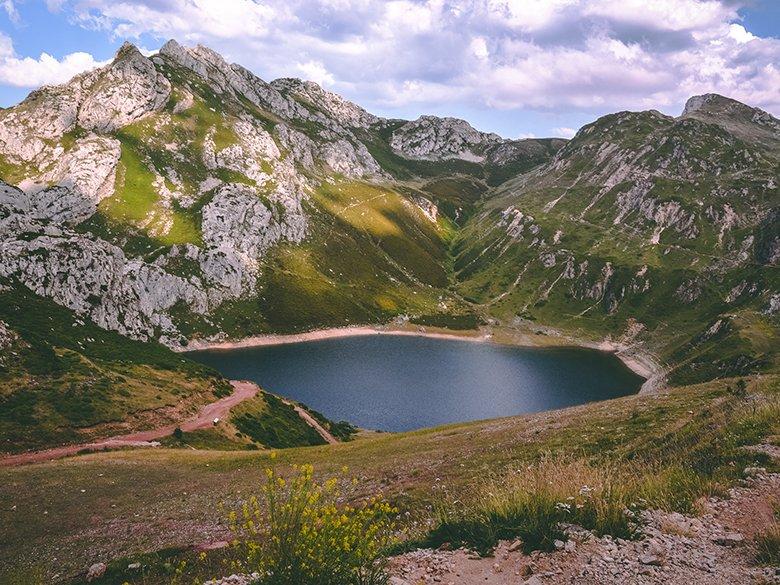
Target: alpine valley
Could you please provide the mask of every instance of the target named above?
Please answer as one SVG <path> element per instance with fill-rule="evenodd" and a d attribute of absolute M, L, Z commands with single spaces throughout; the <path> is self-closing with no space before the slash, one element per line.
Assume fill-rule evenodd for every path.
<path fill-rule="evenodd" d="M 581 128 L 572 139 L 511 139 L 478 131 L 464 120 L 424 116 L 412 121 L 380 118 L 312 82 L 289 78 L 267 82 L 205 47 L 184 47 L 172 39 L 150 58 L 126 43 L 110 64 L 33 92 L 15 107 L 0 110 L 0 451 L 9 459 L 56 447 L 73 447 L 170 425 L 161 448 L 118 451 L 4 469 L 3 500 L 18 502 L 0 520 L 14 535 L 1 543 L 1 582 L 81 578 L 93 561 L 131 560 L 99 569 L 95 582 L 133 582 L 131 555 L 149 553 L 150 583 L 172 555 L 155 551 L 223 538 L 212 513 L 218 496 L 247 489 L 241 471 L 256 470 L 269 448 L 323 446 L 284 450 L 286 463 L 315 461 L 326 469 L 348 465 L 363 477 L 362 494 L 382 490 L 421 518 L 432 502 L 430 483 L 442 476 L 464 493 L 486 474 L 554 452 L 634 461 L 653 455 L 659 472 L 680 462 L 708 480 L 745 468 L 736 450 L 758 442 L 777 451 L 780 366 L 780 120 L 761 110 L 714 93 L 691 97 L 678 118 L 652 111 L 611 113 Z M 254 337 L 348 327 L 476 336 L 507 344 L 585 346 L 614 351 L 648 380 L 639 395 L 555 412 L 378 437 L 261 390 L 230 410 L 225 428 L 177 428 L 183 420 L 239 391 L 217 372 L 186 358 L 182 351 Z M 637 582 L 634 573 L 593 572 L 581 582 Z M 663 582 L 704 582 L 664 571 L 661 561 L 647 564 Z M 642 492 L 659 509 L 692 514 L 694 505 L 661 504 Z M 741 418 L 746 401 L 754 400 L 753 428 Z M 46 524 L 41 511 L 57 508 L 57 527 Z M 460 542 L 451 534 L 428 545 Z M 412 558 L 408 579 L 423 562 Z M 120 508 L 103 513 L 109 498 Z M 22 507 L 37 518 L 20 518 Z"/>

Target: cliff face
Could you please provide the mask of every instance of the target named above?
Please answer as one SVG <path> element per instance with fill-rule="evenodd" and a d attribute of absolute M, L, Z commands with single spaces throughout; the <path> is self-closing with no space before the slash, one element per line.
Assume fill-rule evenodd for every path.
<path fill-rule="evenodd" d="M 755 348 L 747 330 L 774 338 L 779 300 L 776 265 L 780 256 L 777 177 L 780 130 L 777 120 L 765 112 L 716 95 L 694 96 L 678 119 L 651 112 L 620 112 L 583 127 L 573 140 L 510 140 L 478 131 L 462 120 L 424 116 L 415 121 L 385 120 L 311 82 L 282 78 L 269 84 L 205 47 L 186 48 L 171 40 L 150 59 L 126 44 L 108 66 L 78 76 L 62 86 L 41 88 L 16 107 L 0 111 L 0 278 L 16 282 L 124 335 L 177 346 L 196 336 L 228 336 L 387 320 L 397 316 L 477 312 L 508 325 L 539 320 L 580 336 L 638 341 L 676 362 L 689 359 L 714 336 L 733 335 L 741 341 L 733 359 L 749 368 L 775 363 Z"/>

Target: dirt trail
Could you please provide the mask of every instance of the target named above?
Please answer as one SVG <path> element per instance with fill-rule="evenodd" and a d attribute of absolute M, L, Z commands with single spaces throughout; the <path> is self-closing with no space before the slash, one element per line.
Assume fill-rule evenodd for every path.
<path fill-rule="evenodd" d="M 294 403 L 285 400 L 286 403 L 293 407 L 300 417 L 310 426 L 316 430 L 325 441 L 330 444 L 337 444 L 340 442 L 314 418 L 310 413 L 300 406 Z"/>
<path fill-rule="evenodd" d="M 153 447 L 159 445 L 153 441 L 172 434 L 174 430 L 178 427 L 187 432 L 211 427 L 215 418 L 224 419 L 231 408 L 242 402 L 255 396 L 260 390 L 256 384 L 248 381 L 230 381 L 234 389 L 232 394 L 202 407 L 195 417 L 179 423 L 174 423 L 154 429 L 115 436 L 101 441 L 70 445 L 49 449 L 12 455 L 0 458 L 0 466 L 13 466 L 51 460 L 71 456 L 84 451 L 97 451 L 125 447 Z"/>

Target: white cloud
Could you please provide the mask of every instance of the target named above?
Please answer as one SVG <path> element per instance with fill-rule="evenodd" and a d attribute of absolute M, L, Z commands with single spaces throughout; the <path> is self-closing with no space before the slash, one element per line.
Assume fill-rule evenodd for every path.
<path fill-rule="evenodd" d="M 163 2 L 155 0 L 129 0 L 121 2 L 110 0 L 85 0 L 73 2 L 73 9 L 78 20 L 86 26 L 99 29 L 107 29 L 121 37 L 135 37 L 145 33 L 180 38 L 184 40 L 205 40 L 210 38 L 233 39 L 244 37 L 250 38 L 268 34 L 270 24 L 284 22 L 287 11 L 284 1 L 262 3 L 251 0 L 171 0 Z"/>
<path fill-rule="evenodd" d="M 741 44 L 748 42 L 757 38 L 751 33 L 746 30 L 743 26 L 739 24 L 734 23 L 729 25 L 729 37 L 734 40 Z"/>
<path fill-rule="evenodd" d="M 323 86 L 330 86 L 335 82 L 333 75 L 329 73 L 322 63 L 318 61 L 307 61 L 309 62 L 296 64 L 296 69 L 301 73 L 303 78 L 314 82 Z"/>
<path fill-rule="evenodd" d="M 645 0 L 592 0 L 578 3 L 581 7 L 581 14 L 585 16 L 595 16 L 625 23 L 663 30 L 699 30 L 719 25 L 725 21 L 736 18 L 737 14 L 735 3 L 718 0 L 653 0 L 649 2 Z"/>
<path fill-rule="evenodd" d="M 474 56 L 481 60 L 489 58 L 489 52 L 486 41 L 484 37 L 476 37 L 471 40 L 470 47 L 472 52 Z"/>
<path fill-rule="evenodd" d="M 54 57 L 46 53 L 42 53 L 37 59 L 29 57 L 20 57 L 16 55 L 11 39 L 0 32 L 0 83 L 17 87 L 33 88 L 43 85 L 56 84 L 64 82 L 81 72 L 103 65 L 105 62 L 96 61 L 92 55 L 82 52 L 71 53 L 58 60 Z"/>
<path fill-rule="evenodd" d="M 677 114 L 689 95 L 710 92 L 722 93 L 776 113 L 780 112 L 780 39 L 756 37 L 740 23 L 738 11 L 742 0 L 375 0 L 49 0 L 70 19 L 84 26 L 107 31 L 116 39 L 144 36 L 145 44 L 175 38 L 186 44 L 203 43 L 268 78 L 297 75 L 349 92 L 347 96 L 370 109 L 414 107 L 422 111 L 464 108 L 529 109 L 562 113 L 656 108 Z M 68 59 L 89 64 L 88 55 L 56 61 L 62 71 Z M 39 70 L 50 61 L 42 56 L 34 61 Z"/>
<path fill-rule="evenodd" d="M 573 128 L 565 127 L 557 127 L 552 129 L 553 136 L 557 137 L 568 138 L 572 138 L 576 134 L 577 130 Z"/>
<path fill-rule="evenodd" d="M 0 6 L 6 13 L 8 17 L 11 22 L 16 23 L 20 23 L 20 16 L 13 0 L 0 0 Z"/>

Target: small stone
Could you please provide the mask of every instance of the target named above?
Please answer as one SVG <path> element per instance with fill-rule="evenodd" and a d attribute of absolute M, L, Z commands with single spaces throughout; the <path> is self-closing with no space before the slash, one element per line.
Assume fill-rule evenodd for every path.
<path fill-rule="evenodd" d="M 645 565 L 659 566 L 662 565 L 662 561 L 660 557 L 654 554 L 644 554 L 639 557 L 639 562 Z"/>
<path fill-rule="evenodd" d="M 572 540 L 568 540 L 565 544 L 564 549 L 567 552 L 572 553 L 576 551 L 576 542 Z"/>
<path fill-rule="evenodd" d="M 129 570 L 136 570 L 141 568 L 141 563 L 139 562 L 136 562 L 129 564 L 127 568 Z"/>
<path fill-rule="evenodd" d="M 105 563 L 95 563 L 89 567 L 86 577 L 86 581 L 88 582 L 92 581 L 101 577 L 106 573 L 107 567 Z"/>
<path fill-rule="evenodd" d="M 518 540 L 513 541 L 507 548 L 508 552 L 515 552 L 521 549 L 523 545 L 522 541 L 518 539 Z"/>
<path fill-rule="evenodd" d="M 721 535 L 717 535 L 712 537 L 712 541 L 719 545 L 724 546 L 735 546 L 744 543 L 744 536 L 739 533 L 732 532 Z"/>
<path fill-rule="evenodd" d="M 556 550 L 563 550 L 565 546 L 565 544 L 563 541 L 559 540 L 555 540 L 554 543 L 553 543 Z"/>
<path fill-rule="evenodd" d="M 532 576 L 524 582 L 524 585 L 544 585 L 540 579 L 536 576 Z"/>
<path fill-rule="evenodd" d="M 750 477 L 755 477 L 761 475 L 765 475 L 767 472 L 766 468 L 762 467 L 746 467 L 743 472 L 745 476 Z"/>

